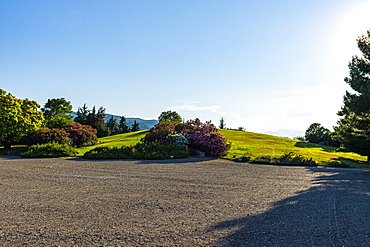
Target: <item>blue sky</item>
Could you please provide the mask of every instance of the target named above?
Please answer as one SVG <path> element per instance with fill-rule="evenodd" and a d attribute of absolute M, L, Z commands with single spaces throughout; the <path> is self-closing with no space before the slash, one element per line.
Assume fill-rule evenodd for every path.
<path fill-rule="evenodd" d="M 356 38 L 370 29 L 369 2 L 361 0 L 287 0 L 275 1 L 223 0 L 111 1 L 22 1 L 0 0 L 0 87 L 18 97 L 32 99 L 43 105 L 48 99 L 64 97 L 72 103 L 74 110 L 86 103 L 90 108 L 104 106 L 108 113 L 155 120 L 163 110 L 175 110 L 185 119 L 199 118 L 203 121 L 212 120 L 217 126 L 222 116 L 228 128 L 244 126 L 248 131 L 263 132 L 284 128 L 304 131 L 311 123 L 318 122 L 329 128 L 336 124 L 344 93 L 348 88 L 343 80 L 348 74 L 347 65 L 353 55 L 357 54 Z"/>

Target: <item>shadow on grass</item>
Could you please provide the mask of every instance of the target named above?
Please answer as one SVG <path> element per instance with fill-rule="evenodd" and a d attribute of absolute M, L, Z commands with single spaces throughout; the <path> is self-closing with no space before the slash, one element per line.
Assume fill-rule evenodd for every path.
<path fill-rule="evenodd" d="M 305 142 L 297 142 L 295 145 L 295 147 L 304 148 L 321 148 L 323 151 L 328 152 L 336 152 L 337 148 L 335 147 L 318 144 Z"/>
<path fill-rule="evenodd" d="M 310 189 L 299 192 L 294 196 L 273 203 L 273 209 L 260 214 L 222 222 L 210 228 L 209 231 L 214 231 L 230 229 L 231 233 L 219 241 L 216 246 L 339 246 L 369 246 L 370 240 L 370 225 L 368 221 L 370 217 L 370 211 L 367 207 L 370 203 L 370 174 L 362 170 L 335 168 L 307 168 L 311 172 L 318 173 L 318 177 L 313 181 L 313 185 Z"/>

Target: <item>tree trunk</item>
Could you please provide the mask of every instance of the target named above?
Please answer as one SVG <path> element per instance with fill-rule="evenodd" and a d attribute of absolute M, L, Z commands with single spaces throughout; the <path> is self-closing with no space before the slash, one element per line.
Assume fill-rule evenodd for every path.
<path fill-rule="evenodd" d="M 4 144 L 4 149 L 11 149 L 11 144 L 13 144 L 9 141 L 5 141 L 3 144 Z"/>

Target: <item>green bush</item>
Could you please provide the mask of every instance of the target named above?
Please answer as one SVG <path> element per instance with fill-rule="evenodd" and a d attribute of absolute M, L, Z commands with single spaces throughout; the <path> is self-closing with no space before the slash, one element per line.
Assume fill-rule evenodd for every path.
<path fill-rule="evenodd" d="M 315 166 L 317 165 L 315 161 L 314 162 L 312 158 L 307 158 L 299 154 L 296 154 L 292 152 L 288 152 L 278 157 L 267 156 L 269 155 L 259 157 L 253 160 L 252 163 L 263 164 L 269 164 L 288 165 L 294 165 L 311 166 Z"/>
<path fill-rule="evenodd" d="M 341 161 L 332 161 L 327 163 L 326 162 L 325 166 L 332 167 L 337 167 L 346 168 L 350 167 L 349 165 Z"/>
<path fill-rule="evenodd" d="M 20 154 L 22 157 L 31 158 L 45 158 L 60 157 L 64 157 L 73 156 L 77 154 L 77 152 L 74 148 L 69 145 L 65 144 L 52 143 L 48 143 L 46 144 L 41 144 L 30 146 L 27 151 Z"/>
<path fill-rule="evenodd" d="M 150 159 L 154 160 L 158 159 L 181 158 L 187 157 L 186 149 L 184 146 L 172 145 L 161 145 L 157 143 L 139 143 L 134 146 L 129 147 L 125 146 L 119 147 L 98 147 L 85 153 L 83 158 L 90 159 Z"/>

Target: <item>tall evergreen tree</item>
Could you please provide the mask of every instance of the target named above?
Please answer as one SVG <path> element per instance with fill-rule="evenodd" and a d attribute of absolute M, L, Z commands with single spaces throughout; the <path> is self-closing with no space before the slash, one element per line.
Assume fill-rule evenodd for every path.
<path fill-rule="evenodd" d="M 77 116 L 73 121 L 78 122 L 84 125 L 89 125 L 93 127 L 93 128 L 97 130 L 97 136 L 99 137 L 103 137 L 109 135 L 109 131 L 105 124 L 105 108 L 101 107 L 100 107 L 97 112 L 95 106 L 90 111 L 88 108 L 85 103 L 82 108 L 78 108 Z"/>
<path fill-rule="evenodd" d="M 139 123 L 135 120 L 133 124 L 132 125 L 131 130 L 132 132 L 139 131 L 140 130 Z"/>
<path fill-rule="evenodd" d="M 109 130 L 111 135 L 114 135 L 118 134 L 119 130 L 119 126 L 117 122 L 117 119 L 112 116 L 111 117 L 106 124 L 106 126 Z"/>
<path fill-rule="evenodd" d="M 123 116 L 121 116 L 119 122 L 118 126 L 119 128 L 119 132 L 122 133 L 126 133 L 130 131 L 130 129 L 127 124 L 126 118 Z"/>
<path fill-rule="evenodd" d="M 225 129 L 226 125 L 225 121 L 223 117 L 221 117 L 220 122 L 219 128 L 221 129 Z"/>
<path fill-rule="evenodd" d="M 341 118 L 338 122 L 338 126 L 335 127 L 336 135 L 338 139 L 346 150 L 355 152 L 368 157 L 368 162 L 370 162 L 370 29 L 367 34 L 357 39 L 357 44 L 362 54 L 362 57 L 354 56 L 349 64 L 349 69 L 350 75 L 345 78 L 345 82 L 350 85 L 354 92 L 352 93 L 347 91 L 344 97 L 344 104 L 338 114 Z"/>
<path fill-rule="evenodd" d="M 77 116 L 74 119 L 74 121 L 84 125 L 88 125 L 88 116 L 90 111 L 89 110 L 85 103 L 83 106 L 84 107 L 79 107 L 77 112 Z"/>

